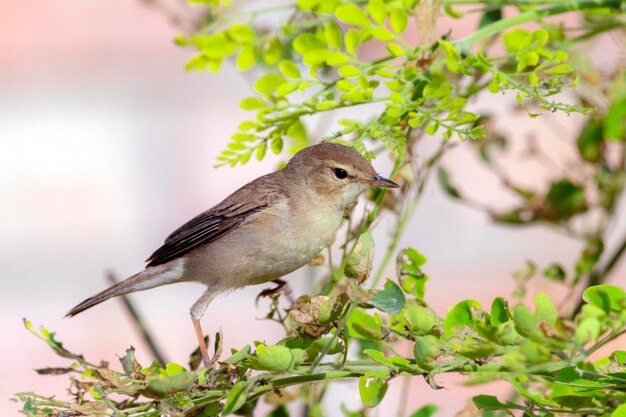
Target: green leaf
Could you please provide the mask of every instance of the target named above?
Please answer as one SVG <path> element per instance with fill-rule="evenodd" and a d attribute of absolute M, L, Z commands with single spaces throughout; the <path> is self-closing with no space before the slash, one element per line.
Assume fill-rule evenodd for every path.
<path fill-rule="evenodd" d="M 462 12 L 454 9 L 451 4 L 447 4 L 445 5 L 444 6 L 444 10 L 448 16 L 452 17 L 456 19 L 463 17 L 466 14 Z"/>
<path fill-rule="evenodd" d="M 348 318 L 347 322 L 350 335 L 356 337 L 377 341 L 381 339 L 382 335 L 382 320 L 377 316 L 372 316 L 366 313 L 362 310 L 354 310 Z"/>
<path fill-rule="evenodd" d="M 514 29 L 504 35 L 503 40 L 507 51 L 511 53 L 516 52 L 521 49 L 525 40 L 528 36 L 528 31 L 521 29 Z"/>
<path fill-rule="evenodd" d="M 461 195 L 457 188 L 452 184 L 450 176 L 447 170 L 442 167 L 438 167 L 438 178 L 439 182 L 446 194 L 451 197 L 455 199 L 462 199 Z"/>
<path fill-rule="evenodd" d="M 312 11 L 315 7 L 319 5 L 320 0 L 296 0 L 296 4 L 298 8 L 304 11 Z"/>
<path fill-rule="evenodd" d="M 151 379 L 146 388 L 142 392 L 155 397 L 162 398 L 180 391 L 184 391 L 188 389 L 194 384 L 195 372 L 181 372 L 172 376 L 161 378 L 157 378 Z"/>
<path fill-rule="evenodd" d="M 192 39 L 197 48 L 203 52 L 208 58 L 220 59 L 220 60 L 233 54 L 239 49 L 240 44 L 230 39 L 225 33 L 220 32 L 207 36 L 194 36 Z"/>
<path fill-rule="evenodd" d="M 620 100 L 612 104 L 605 118 L 605 135 L 607 140 L 626 141 L 626 96 Z"/>
<path fill-rule="evenodd" d="M 279 64 L 279 70 L 285 77 L 295 79 L 301 79 L 301 74 L 298 66 L 294 63 L 288 60 L 282 60 Z"/>
<path fill-rule="evenodd" d="M 426 257 L 412 248 L 407 248 L 398 253 L 396 264 L 397 275 L 400 281 L 401 285 L 405 292 L 413 295 L 419 299 L 423 299 L 425 291 L 425 284 L 428 279 L 428 276 L 422 273 L 421 268 L 427 261 Z"/>
<path fill-rule="evenodd" d="M 225 362 L 232 365 L 236 365 L 237 364 L 246 358 L 250 353 L 251 349 L 250 345 L 245 345 L 244 347 L 239 350 L 235 352 L 228 358 L 223 362 Z"/>
<path fill-rule="evenodd" d="M 502 9 L 498 7 L 499 8 L 490 9 L 485 12 L 481 18 L 478 27 L 479 29 L 496 22 L 502 19 Z"/>
<path fill-rule="evenodd" d="M 272 152 L 276 155 L 280 154 L 282 152 L 283 146 L 284 143 L 282 138 L 279 137 L 272 140 L 270 148 L 271 148 Z"/>
<path fill-rule="evenodd" d="M 251 45 L 246 45 L 242 47 L 242 48 L 237 58 L 236 64 L 238 69 L 243 72 L 253 67 L 256 63 L 257 58 L 256 53 L 256 49 Z"/>
<path fill-rule="evenodd" d="M 600 321 L 595 317 L 583 317 L 578 323 L 575 331 L 575 335 L 576 339 L 582 344 L 592 341 L 597 340 L 603 330 L 603 327 Z"/>
<path fill-rule="evenodd" d="M 335 15 L 341 22 L 352 25 L 365 27 L 370 26 L 370 22 L 363 10 L 354 4 L 349 3 L 339 5 L 335 10 Z"/>
<path fill-rule="evenodd" d="M 558 312 L 555 306 L 552 301 L 548 296 L 543 293 L 537 293 L 534 300 L 536 309 L 535 315 L 537 324 L 544 322 L 553 327 L 555 326 L 558 318 Z"/>
<path fill-rule="evenodd" d="M 298 119 L 291 124 L 287 130 L 287 135 L 295 141 L 300 149 L 306 146 L 309 140 L 307 132 L 305 127 L 303 123 Z"/>
<path fill-rule="evenodd" d="M 368 4 L 367 10 L 373 21 L 380 25 L 384 25 L 386 18 L 387 14 L 385 4 L 382 0 L 370 0 Z"/>
<path fill-rule="evenodd" d="M 257 347 L 257 360 L 258 369 L 279 372 L 284 372 L 291 369 L 302 361 L 304 351 L 300 349 L 291 349 L 287 347 L 278 345 L 262 347 L 264 346 Z"/>
<path fill-rule="evenodd" d="M 403 48 L 399 45 L 395 43 L 389 43 L 385 46 L 390 53 L 392 55 L 395 57 L 399 57 L 405 55 L 405 52 Z"/>
<path fill-rule="evenodd" d="M 387 29 L 383 27 L 374 27 L 369 30 L 369 33 L 376 39 L 382 41 L 390 41 L 395 39 L 395 35 Z"/>
<path fill-rule="evenodd" d="M 391 10 L 389 20 L 391 28 L 397 33 L 402 33 L 406 29 L 408 22 L 408 16 L 405 10 L 400 8 L 395 8 Z"/>
<path fill-rule="evenodd" d="M 282 84 L 277 88 L 276 92 L 276 96 L 280 97 L 284 97 L 290 94 L 298 89 L 299 84 L 296 82 L 287 82 L 283 84 Z"/>
<path fill-rule="evenodd" d="M 292 44 L 294 49 L 298 54 L 303 55 L 308 52 L 313 50 L 320 49 L 326 49 L 326 45 L 316 36 L 310 33 L 304 33 L 299 35 L 293 40 Z"/>
<path fill-rule="evenodd" d="M 513 321 L 509 320 L 499 325 L 494 336 L 498 343 L 502 345 L 519 345 L 522 339 L 518 332 L 515 329 L 515 325 Z"/>
<path fill-rule="evenodd" d="M 303 61 L 306 65 L 311 66 L 320 66 L 326 63 L 327 56 L 331 52 L 326 49 L 316 49 L 306 52 L 303 56 Z"/>
<path fill-rule="evenodd" d="M 356 90 L 352 90 L 354 91 L 347 92 L 341 95 L 340 98 L 343 101 L 345 101 L 360 102 L 365 100 L 365 96 L 363 92 Z M 344 133 L 346 133 L 345 129 L 344 128 Z"/>
<path fill-rule="evenodd" d="M 346 78 L 350 78 L 359 76 L 360 72 L 359 72 L 358 68 L 352 65 L 344 65 L 340 67 L 339 67 L 338 71 L 341 76 Z"/>
<path fill-rule="evenodd" d="M 270 412 L 266 417 L 289 417 L 289 412 L 285 405 L 281 404 L 282 405 L 279 405 Z"/>
<path fill-rule="evenodd" d="M 247 385 L 245 381 L 240 381 L 235 384 L 230 390 L 228 394 L 224 408 L 221 413 L 221 416 L 226 416 L 230 415 L 238 410 L 243 406 L 246 401 L 246 397 Z"/>
<path fill-rule="evenodd" d="M 551 184 L 550 189 L 546 197 L 546 204 L 548 208 L 554 215 L 558 219 L 568 219 L 575 215 L 587 211 L 584 187 L 573 184 L 569 179 L 563 179 Z"/>
<path fill-rule="evenodd" d="M 409 417 L 431 417 L 439 410 L 438 406 L 437 406 L 433 404 L 427 404 L 422 407 L 411 414 Z"/>
<path fill-rule="evenodd" d="M 418 335 L 424 335 L 431 331 L 431 329 L 436 325 L 436 319 L 431 310 L 421 306 L 412 306 L 405 311 L 404 316 L 412 333 L 416 333 Z"/>
<path fill-rule="evenodd" d="M 265 63 L 269 66 L 273 66 L 277 64 L 281 58 L 283 53 L 282 51 L 283 47 L 281 42 L 278 38 L 274 37 L 274 38 L 270 39 L 266 45 L 263 51 L 263 59 Z"/>
<path fill-rule="evenodd" d="M 386 358 L 384 353 L 379 350 L 373 349 L 363 349 L 363 354 L 376 362 L 389 368 L 393 372 L 400 370 L 406 370 L 410 372 L 414 370 L 414 369 L 411 365 L 411 361 L 403 357 L 395 356 L 389 357 L 391 358 Z M 382 376 L 386 379 L 390 374 L 383 374 Z"/>
<path fill-rule="evenodd" d="M 254 110 L 266 107 L 268 107 L 268 104 L 263 100 L 259 98 L 255 97 L 250 97 L 241 101 L 239 104 L 240 107 L 245 110 Z"/>
<path fill-rule="evenodd" d="M 529 67 L 533 67 L 537 65 L 539 61 L 539 56 L 537 52 L 531 51 L 525 51 L 527 52 L 522 52 L 518 54 L 517 59 L 518 60 L 517 71 L 520 72 Z"/>
<path fill-rule="evenodd" d="M 350 57 L 344 53 L 331 51 L 333 52 L 327 52 L 325 59 L 326 64 L 330 66 L 337 66 L 342 65 L 350 61 Z"/>
<path fill-rule="evenodd" d="M 286 82 L 285 78 L 278 74 L 272 73 L 268 73 L 257 80 L 254 85 L 254 89 L 258 92 L 265 95 L 269 95 L 273 93 L 280 85 Z"/>
<path fill-rule="evenodd" d="M 259 161 L 263 160 L 264 156 L 265 157 L 267 149 L 267 144 L 264 142 L 262 142 L 258 147 L 255 154 L 256 159 Z"/>
<path fill-rule="evenodd" d="M 521 305 L 516 305 L 513 311 L 513 317 L 516 331 L 521 335 L 526 337 L 530 337 L 534 335 L 537 329 L 535 316 L 528 307 Z"/>
<path fill-rule="evenodd" d="M 361 42 L 361 37 L 359 31 L 351 27 L 344 36 L 344 42 L 347 52 L 354 56 L 356 55 L 356 51 Z"/>
<path fill-rule="evenodd" d="M 543 272 L 544 276 L 549 279 L 554 281 L 563 282 L 566 280 L 566 275 L 564 270 L 562 266 L 556 263 L 551 263 Z"/>
<path fill-rule="evenodd" d="M 393 281 L 388 279 L 385 284 L 383 290 L 376 292 L 374 296 L 370 299 L 370 303 L 379 309 L 390 314 L 397 314 L 401 312 L 406 302 L 404 294 L 399 286 Z"/>
<path fill-rule="evenodd" d="M 601 308 L 607 313 L 611 310 L 621 311 L 626 304 L 626 292 L 619 287 L 608 285 L 598 285 L 587 288 L 584 292 L 582 298 L 588 303 Z"/>
<path fill-rule="evenodd" d="M 359 392 L 363 405 L 370 408 L 376 407 L 383 400 L 388 388 L 387 382 L 374 377 L 362 376 L 359 379 Z"/>
<path fill-rule="evenodd" d="M 335 22 L 331 21 L 326 25 L 325 30 L 325 38 L 328 45 L 337 50 L 341 48 L 342 42 L 342 32 L 340 27 Z"/>
<path fill-rule="evenodd" d="M 240 43 L 251 43 L 254 39 L 255 34 L 252 28 L 245 24 L 237 23 L 230 26 L 228 30 L 228 33 L 231 38 Z"/>
<path fill-rule="evenodd" d="M 426 127 L 425 132 L 429 135 L 434 135 L 437 131 L 439 129 L 440 125 L 439 121 L 433 121 Z"/>
<path fill-rule="evenodd" d="M 581 255 L 575 266 L 575 270 L 576 276 L 574 282 L 578 280 L 580 276 L 591 272 L 599 260 L 604 250 L 604 243 L 602 239 L 598 237 L 592 236 L 588 238 L 588 239 Z"/>
<path fill-rule="evenodd" d="M 498 326 L 510 320 L 510 313 L 508 303 L 503 297 L 498 297 L 493 300 L 490 313 L 490 324 L 494 326 Z"/>
<path fill-rule="evenodd" d="M 593 163 L 599 162 L 602 157 L 602 154 L 604 146 L 604 125 L 599 121 L 590 117 L 577 139 L 577 145 L 579 153 L 584 160 Z"/>
<path fill-rule="evenodd" d="M 548 69 L 544 71 L 544 73 L 554 75 L 565 75 L 570 73 L 574 71 L 574 68 L 569 65 L 565 64 L 562 64 L 555 66 Z"/>
<path fill-rule="evenodd" d="M 332 100 L 327 100 L 317 104 L 315 107 L 316 110 L 321 111 L 329 110 L 334 108 L 338 106 L 339 102 Z"/>
<path fill-rule="evenodd" d="M 481 307 L 480 303 L 474 300 L 465 300 L 460 302 L 449 311 L 444 320 L 443 326 L 445 334 L 454 334 L 457 327 L 471 327 L 475 321 L 474 310 L 479 310 Z"/>
<path fill-rule="evenodd" d="M 396 92 L 392 92 L 389 96 L 389 99 L 394 102 L 400 104 L 404 104 L 405 102 L 405 101 L 402 95 Z"/>
<path fill-rule="evenodd" d="M 420 368 L 427 370 L 433 370 L 433 360 L 440 356 L 443 351 L 443 347 L 441 342 L 437 337 L 430 335 L 418 337 L 417 336 L 413 350 L 416 363 Z"/>
<path fill-rule="evenodd" d="M 208 58 L 204 56 L 205 55 L 201 53 L 195 55 L 186 63 L 185 67 L 185 71 L 195 70 L 199 72 L 204 70 L 207 66 L 209 62 Z"/>
<path fill-rule="evenodd" d="M 610 417 L 626 417 L 626 404 L 622 404 L 613 411 Z"/>
<path fill-rule="evenodd" d="M 501 403 L 495 396 L 485 395 L 479 395 L 472 398 L 474 403 L 478 408 L 486 410 L 525 410 L 525 407 L 509 402 L 505 403 Z"/>
<path fill-rule="evenodd" d="M 166 371 L 167 375 L 171 376 L 176 375 L 180 373 L 187 372 L 187 371 L 183 366 L 176 363 L 171 362 L 166 364 Z"/>
<path fill-rule="evenodd" d="M 543 29 L 538 29 L 532 33 L 531 38 L 532 47 L 535 48 L 539 48 L 546 45 L 549 40 L 549 32 Z"/>

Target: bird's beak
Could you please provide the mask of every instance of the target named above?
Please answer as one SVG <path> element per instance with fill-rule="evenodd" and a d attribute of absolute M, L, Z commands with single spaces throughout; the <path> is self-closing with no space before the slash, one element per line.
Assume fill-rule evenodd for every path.
<path fill-rule="evenodd" d="M 396 183 L 379 175 L 377 175 L 370 181 L 370 185 L 374 187 L 389 188 L 399 188 L 400 186 Z"/>

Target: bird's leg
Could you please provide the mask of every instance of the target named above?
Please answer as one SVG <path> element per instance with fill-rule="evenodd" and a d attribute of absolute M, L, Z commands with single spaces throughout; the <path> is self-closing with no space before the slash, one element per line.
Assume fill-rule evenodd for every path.
<path fill-rule="evenodd" d="M 213 290 L 206 290 L 203 294 L 193 305 L 190 310 L 190 313 L 199 345 L 202 357 L 202 360 L 205 367 L 210 367 L 213 363 L 209 360 L 207 347 L 204 339 L 204 335 L 201 328 L 200 319 L 204 314 L 210 302 L 211 302 L 217 293 Z"/>
<path fill-rule="evenodd" d="M 202 358 L 203 364 L 206 366 L 208 359 L 208 350 L 204 339 L 204 335 L 202 331 L 201 326 L 200 320 L 192 318 L 193 325 L 197 337 Z"/>

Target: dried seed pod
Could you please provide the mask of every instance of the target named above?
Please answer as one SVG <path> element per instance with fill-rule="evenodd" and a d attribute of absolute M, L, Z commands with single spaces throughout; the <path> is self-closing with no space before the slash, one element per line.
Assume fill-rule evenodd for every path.
<path fill-rule="evenodd" d="M 288 314 L 288 324 L 292 331 L 300 335 L 306 334 L 312 337 L 317 338 L 329 331 L 334 326 L 334 322 L 343 307 L 342 298 L 319 295 L 312 298 L 305 296 L 298 299 L 294 309 L 290 310 Z"/>
<path fill-rule="evenodd" d="M 348 257 L 345 269 L 345 273 L 347 277 L 354 279 L 361 283 L 369 277 L 372 268 L 374 253 L 374 239 L 368 231 L 360 235 L 354 248 Z"/>

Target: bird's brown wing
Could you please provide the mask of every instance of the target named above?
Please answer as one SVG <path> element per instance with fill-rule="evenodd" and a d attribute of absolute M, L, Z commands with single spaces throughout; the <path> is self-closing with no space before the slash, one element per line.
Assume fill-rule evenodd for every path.
<path fill-rule="evenodd" d="M 261 177 L 245 185 L 236 191 L 216 206 L 200 214 L 176 230 L 168 236 L 163 245 L 152 254 L 147 260 L 147 266 L 156 266 L 175 259 L 199 246 L 216 240 L 233 230 L 245 222 L 252 216 L 274 205 L 288 197 L 277 185 L 275 179 L 276 173 Z"/>

